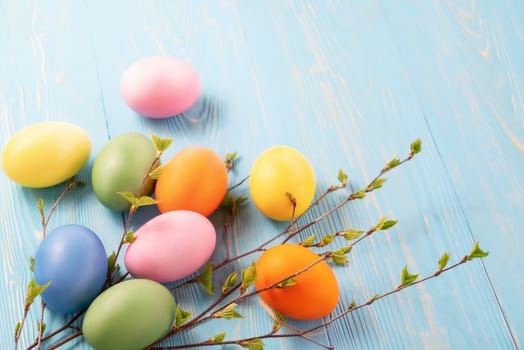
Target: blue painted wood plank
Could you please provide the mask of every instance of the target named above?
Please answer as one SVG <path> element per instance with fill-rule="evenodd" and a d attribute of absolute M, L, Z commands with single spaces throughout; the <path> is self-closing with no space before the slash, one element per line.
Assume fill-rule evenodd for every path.
<path fill-rule="evenodd" d="M 448 249 L 456 256 L 467 250 L 472 243 L 469 222 L 464 216 L 462 204 L 456 197 L 451 179 L 438 151 L 440 144 L 432 145 L 432 130 L 427 127 L 420 99 L 409 82 L 410 74 L 422 75 L 430 80 L 435 79 L 428 67 L 420 64 L 407 68 L 397 51 L 402 50 L 389 34 L 391 30 L 379 3 L 353 4 L 337 2 L 320 5 L 316 3 L 291 3 L 283 7 L 273 3 L 260 4 L 252 2 L 241 7 L 247 37 L 253 52 L 256 70 L 269 73 L 260 77 L 262 94 L 267 93 L 266 110 L 298 118 L 306 112 L 310 122 L 316 118 L 320 123 L 332 118 L 338 121 L 340 140 L 332 139 L 322 149 L 332 147 L 327 158 L 330 164 L 342 150 L 351 149 L 347 158 L 359 158 L 361 164 L 375 164 L 378 159 L 373 153 L 387 154 L 386 150 L 399 149 L 401 141 L 408 139 L 405 135 L 417 132 L 426 142 L 423 164 L 412 173 L 404 188 L 389 189 L 390 199 L 381 197 L 375 204 L 378 211 L 412 219 L 407 222 L 410 231 L 374 251 L 371 264 L 357 263 L 362 272 L 351 271 L 350 280 L 361 293 L 369 296 L 395 283 L 392 258 L 398 269 L 406 262 L 420 271 L 428 270 L 434 262 L 429 251 L 437 258 L 439 250 Z M 512 347 L 512 339 L 506 327 L 484 271 L 478 267 L 471 267 L 460 279 L 447 275 L 440 286 L 420 290 L 418 296 L 411 291 L 405 296 L 377 305 L 363 318 L 354 318 L 355 323 L 362 325 L 357 331 L 348 333 L 348 323 L 336 330 L 335 344 L 342 347 L 351 339 L 353 346 L 365 348 L 476 347 Z M 391 278 L 377 285 L 375 276 L 369 277 L 385 266 Z M 409 20 L 418 23 L 409 6 L 397 7 L 391 3 L 398 11 L 404 11 Z M 278 60 L 267 60 L 268 50 L 287 52 Z M 309 95 L 296 97 L 288 86 L 301 86 Z M 428 25 L 433 20 L 426 17 L 423 30 L 432 33 L 440 27 Z M 455 333 L 447 324 L 468 325 Z M 488 311 L 482 315 L 477 314 L 478 304 Z M 450 290 L 457 290 L 451 298 L 444 293 Z M 277 101 L 268 97 L 276 93 L 281 98 Z M 322 168 L 323 160 L 316 157 L 316 164 Z M 422 43 L 415 49 L 425 51 Z M 324 98 L 310 98 L 316 93 Z M 444 39 L 453 40 L 454 36 L 450 35 Z M 349 17 L 336 16 L 342 12 Z M 480 285 L 483 291 L 474 291 Z M 416 206 L 418 215 L 412 214 Z"/>
<path fill-rule="evenodd" d="M 17 131 L 31 124 L 47 120 L 67 121 L 78 125 L 88 132 L 96 149 L 106 142 L 105 118 L 100 100 L 100 94 L 95 74 L 96 70 L 82 6 L 69 5 L 65 2 L 56 2 L 47 6 L 27 1 L 1 3 L 0 18 L 2 24 L 0 48 L 0 86 L 1 134 L 0 139 L 2 146 Z M 40 219 L 35 205 L 38 198 L 43 198 L 47 209 L 62 190 L 61 186 L 43 190 L 24 189 L 10 181 L 3 172 L 0 178 L 2 223 L 0 232 L 2 264 L 2 275 L 0 308 L 5 316 L 0 321 L 0 348 L 13 349 L 14 324 L 21 319 L 26 286 L 30 278 L 29 257 L 33 256 L 41 236 Z M 64 202 L 63 209 L 58 211 L 49 229 L 61 224 L 75 223 L 84 225 L 99 233 L 106 247 L 112 245 L 120 238 L 108 236 L 108 232 L 119 230 L 121 225 L 113 215 L 101 209 L 89 190 L 78 190 L 70 194 Z M 22 338 L 22 344 L 27 345 L 33 342 L 38 314 L 35 306 L 30 315 L 30 321 Z M 63 317 L 52 317 L 46 321 L 50 330 L 62 325 Z M 89 182 L 91 162 L 77 177 L 84 181 Z"/>
<path fill-rule="evenodd" d="M 473 237 L 480 240 L 493 251 L 492 257 L 484 262 L 488 274 L 515 342 L 520 347 L 524 338 L 524 320 L 518 306 L 524 291 L 524 274 L 518 265 L 508 264 L 508 260 L 517 259 L 524 249 L 520 239 L 520 220 L 524 217 L 523 184 L 523 162 L 521 142 L 524 138 L 524 130 L 522 121 L 524 61 L 522 30 L 522 14 L 524 9 L 521 2 L 506 2 L 498 6 L 486 1 L 477 1 L 470 4 L 455 2 L 444 4 L 424 4 L 415 8 L 421 19 L 421 23 L 406 23 L 405 14 L 385 3 L 397 42 L 401 37 L 405 44 L 399 44 L 403 60 L 412 72 L 412 82 L 423 104 L 427 122 L 436 141 L 468 223 L 468 229 Z M 431 79 L 413 72 L 414 62 L 425 62 L 425 65 L 434 67 L 440 73 Z M 422 32 L 416 29 L 431 17 L 439 29 L 438 33 Z M 427 50 L 412 50 L 421 41 L 427 46 Z M 456 40 L 443 42 L 442 37 L 455 36 Z"/>

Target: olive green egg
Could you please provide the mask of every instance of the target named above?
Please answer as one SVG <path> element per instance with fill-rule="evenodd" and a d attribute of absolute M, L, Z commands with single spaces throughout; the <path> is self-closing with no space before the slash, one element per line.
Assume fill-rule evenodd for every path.
<path fill-rule="evenodd" d="M 120 196 L 117 192 L 131 192 L 136 196 L 147 195 L 151 194 L 154 188 L 154 181 L 148 179 L 143 187 L 142 183 L 151 166 L 156 154 L 156 150 L 152 141 L 144 135 L 139 133 L 126 133 L 113 139 L 100 151 L 95 160 L 92 171 L 92 186 L 96 197 L 103 205 L 112 210 L 119 211 L 124 211 L 128 210 L 130 206 L 129 202 Z"/>
<path fill-rule="evenodd" d="M 86 312 L 82 327 L 82 331 L 85 339 L 94 350 L 140 350 L 160 339 L 171 330 L 176 310 L 174 298 L 168 289 L 161 284 L 147 279 L 132 279 L 117 284 L 109 288 L 99 295 L 91 304 Z"/>

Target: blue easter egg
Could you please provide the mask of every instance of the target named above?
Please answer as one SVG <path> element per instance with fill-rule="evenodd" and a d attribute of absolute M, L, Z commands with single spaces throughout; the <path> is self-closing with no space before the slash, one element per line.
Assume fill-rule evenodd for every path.
<path fill-rule="evenodd" d="M 44 285 L 50 281 L 49 287 L 40 295 L 49 307 L 60 313 L 73 313 L 81 310 L 89 305 L 101 291 L 105 283 L 107 271 L 107 259 L 105 250 L 102 242 L 94 232 L 81 225 L 63 225 L 48 233 L 37 249 L 34 260 L 34 276 L 37 284 Z"/>

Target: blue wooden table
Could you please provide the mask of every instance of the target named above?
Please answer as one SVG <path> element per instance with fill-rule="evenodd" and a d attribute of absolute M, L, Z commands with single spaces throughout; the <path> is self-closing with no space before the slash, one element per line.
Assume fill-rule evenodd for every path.
<path fill-rule="evenodd" d="M 165 159 L 191 145 L 205 145 L 222 155 L 236 150 L 241 155 L 231 176 L 232 184 L 246 176 L 256 156 L 271 145 L 284 144 L 300 149 L 312 163 L 317 176 L 318 194 L 334 183 L 340 167 L 349 175 L 349 190 L 364 187 L 390 158 L 408 155 L 410 142 L 420 137 L 423 142 L 423 153 L 393 172 L 385 186 L 300 234 L 302 239 L 314 233 L 325 234 L 349 227 L 368 229 L 386 214 L 400 223 L 361 242 L 349 256 L 349 267 L 334 267 L 342 290 L 337 313 L 354 301 L 361 303 L 398 285 L 403 266 L 424 276 L 434 272 L 442 252 L 449 252 L 453 263 L 469 252 L 475 241 L 491 253 L 487 258 L 470 262 L 423 284 L 419 284 L 348 315 L 314 338 L 337 349 L 512 349 L 524 345 L 524 288 L 522 224 L 524 211 L 524 3 L 518 0 L 372 1 L 257 1 L 253 0 L 189 1 L 54 1 L 0 0 L 0 139 L 2 146 L 19 129 L 41 121 L 56 120 L 75 123 L 89 132 L 93 147 L 90 161 L 77 177 L 88 185 L 69 194 L 59 208 L 50 226 L 76 222 L 98 232 L 108 252 L 116 248 L 122 229 L 122 215 L 105 210 L 90 190 L 90 172 L 95 156 L 111 138 L 132 130 L 176 139 Z M 0 349 L 12 349 L 15 323 L 22 317 L 25 287 L 32 275 L 27 265 L 41 238 L 39 215 L 35 205 L 38 197 L 50 204 L 62 190 L 62 186 L 39 190 L 23 188 L 0 174 Z M 119 93 L 119 81 L 126 68 L 137 59 L 154 55 L 171 55 L 191 63 L 201 75 L 203 90 L 198 103 L 185 114 L 162 120 L 145 119 L 127 108 Z M 195 343 L 225 330 L 229 340 L 265 333 L 272 322 L 256 300 L 239 306 L 244 320 L 210 322 L 180 335 L 167 344 Z M 270 221 L 248 203 L 232 226 L 232 251 L 238 254 L 278 233 L 286 224 Z M 175 299 L 194 312 L 213 300 L 197 284 L 175 293 Z M 313 349 L 317 346 L 299 338 L 264 340 L 268 349 Z M 21 339 L 23 349 L 34 340 L 38 309 L 35 305 Z M 304 224 L 338 202 L 344 194 L 336 193 L 301 219 Z M 48 331 L 57 328 L 67 317 L 46 313 Z M 132 223 L 136 228 L 157 212 L 144 208 Z M 88 349 L 79 338 L 63 349 Z M 310 327 L 315 322 L 291 322 L 298 328 Z M 249 195 L 246 184 L 237 189 L 237 194 Z M 222 216 L 219 212 L 211 217 L 219 227 Z M 217 256 L 225 250 L 219 234 Z M 239 264 L 246 267 L 252 260 L 246 259 Z"/>

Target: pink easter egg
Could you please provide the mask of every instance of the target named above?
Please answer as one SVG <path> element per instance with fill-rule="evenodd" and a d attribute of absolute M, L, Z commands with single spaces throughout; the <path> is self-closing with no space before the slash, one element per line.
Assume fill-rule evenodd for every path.
<path fill-rule="evenodd" d="M 192 66 L 185 62 L 169 56 L 157 56 L 145 58 L 134 63 L 124 72 L 120 85 L 122 97 L 128 106 L 140 115 L 151 118 L 164 118 L 181 114 L 191 107 L 199 98 L 201 86 L 198 74 Z"/>
<path fill-rule="evenodd" d="M 136 278 L 145 278 L 162 283 L 175 281 L 183 278 L 195 272 L 206 263 L 212 254 L 216 243 L 216 232 L 212 223 L 204 216 L 195 212 L 183 210 L 178 210 L 164 213 L 148 221 L 135 232 L 135 241 L 127 246 L 124 259 L 125 266 L 130 274 Z"/>

